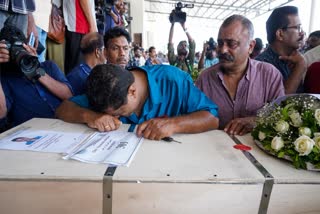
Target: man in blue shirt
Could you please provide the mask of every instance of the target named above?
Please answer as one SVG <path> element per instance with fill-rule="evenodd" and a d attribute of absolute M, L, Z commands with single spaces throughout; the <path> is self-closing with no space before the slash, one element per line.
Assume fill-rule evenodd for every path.
<path fill-rule="evenodd" d="M 0 97 L 0 129 L 7 124 L 7 120 L 11 125 L 7 128 L 17 125 L 35 117 L 50 118 L 54 117 L 55 110 L 62 100 L 70 98 L 72 95 L 72 89 L 64 75 L 57 66 L 57 65 L 49 61 L 42 63 L 39 68 L 46 72 L 32 76 L 27 76 L 31 73 L 22 72 L 21 67 L 22 58 L 18 67 L 14 59 L 10 59 L 10 54 L 13 50 L 8 48 L 7 44 L 3 43 L 0 43 L 0 63 L 1 68 Z M 26 50 L 31 55 L 35 56 L 37 51 L 33 48 L 24 44 L 21 48 Z M 26 40 L 23 34 L 19 34 L 21 37 L 20 41 L 24 41 Z M 30 64 L 33 64 L 27 61 L 30 71 Z M 19 55 L 21 56 L 23 52 L 21 50 Z"/>
<path fill-rule="evenodd" d="M 198 89 L 194 85 L 190 75 L 172 66 L 162 65 L 149 66 L 137 68 L 129 71 L 116 65 L 98 65 L 92 71 L 88 78 L 88 83 L 87 94 L 70 99 L 74 102 L 66 101 L 58 108 L 56 113 L 58 117 L 68 122 L 87 123 L 91 128 L 96 128 L 100 131 L 110 131 L 118 128 L 121 124 L 118 118 L 124 123 L 135 124 L 139 124 L 137 131 L 138 136 L 142 136 L 149 139 L 158 140 L 176 133 L 196 133 L 218 128 L 217 106 L 211 101 Z M 76 103 L 84 108 L 78 107 Z M 89 107 L 92 110 L 84 109 Z"/>
<path fill-rule="evenodd" d="M 73 89 L 74 95 L 79 95 L 85 93 L 86 84 L 86 80 L 90 73 L 92 68 L 97 65 L 106 63 L 106 60 L 104 52 L 104 43 L 102 35 L 97 32 L 92 32 L 85 35 L 82 39 L 80 45 L 80 49 L 84 59 L 84 62 L 74 68 L 71 72 L 67 74 L 67 78 L 69 81 Z"/>

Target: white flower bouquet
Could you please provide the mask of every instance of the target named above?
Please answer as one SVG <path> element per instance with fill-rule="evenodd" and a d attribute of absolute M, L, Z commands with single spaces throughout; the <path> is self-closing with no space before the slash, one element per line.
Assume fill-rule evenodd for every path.
<path fill-rule="evenodd" d="M 305 94 L 298 94 L 283 97 L 270 104 L 265 105 L 258 113 L 257 125 L 252 132 L 253 137 L 258 146 L 269 153 L 278 157 L 292 161 L 294 166 L 298 168 L 320 171 L 320 101 L 316 96 Z"/>

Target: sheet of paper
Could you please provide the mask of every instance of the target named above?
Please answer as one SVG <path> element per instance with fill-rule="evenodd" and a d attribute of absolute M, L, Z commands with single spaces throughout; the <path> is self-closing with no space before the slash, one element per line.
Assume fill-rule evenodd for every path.
<path fill-rule="evenodd" d="M 75 154 L 70 157 L 70 155 L 65 157 L 75 159 L 83 162 L 94 163 L 106 163 L 116 165 L 121 165 L 128 166 L 130 163 L 141 143 L 143 139 L 137 137 L 135 133 L 133 133 L 122 131 L 111 131 L 113 132 L 101 133 L 97 133 L 91 137 L 86 143 L 87 147 L 79 150 Z"/>
<path fill-rule="evenodd" d="M 68 123 L 55 119 L 44 119 L 36 118 L 10 130 L 2 134 L 0 138 L 0 149 L 15 150 L 22 150 L 42 152 L 46 152 L 61 153 L 65 154 L 64 159 L 72 158 L 81 161 L 91 163 L 105 163 L 117 165 L 128 165 L 132 159 L 139 146 L 143 139 L 137 137 L 135 133 L 127 132 L 129 125 L 122 125 L 120 129 L 109 132 L 98 132 L 84 125 Z"/>
<path fill-rule="evenodd" d="M 23 126 L 11 132 L 6 136 L 0 140 L 0 149 L 17 150 L 23 150 L 44 152 L 63 153 L 68 153 L 73 150 L 75 146 L 80 144 L 93 133 L 91 130 L 84 130 L 76 132 L 67 132 L 44 130 L 35 130 L 30 127 L 25 127 Z"/>

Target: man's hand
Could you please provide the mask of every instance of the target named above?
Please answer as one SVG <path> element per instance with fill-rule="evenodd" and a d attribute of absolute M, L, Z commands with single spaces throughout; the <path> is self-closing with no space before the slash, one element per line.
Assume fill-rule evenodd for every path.
<path fill-rule="evenodd" d="M 115 130 L 119 128 L 121 124 L 121 122 L 118 118 L 105 114 L 101 114 L 97 113 L 93 115 L 91 115 L 91 117 L 87 123 L 88 126 L 92 128 L 97 129 L 101 132 L 103 132 Z"/>
<path fill-rule="evenodd" d="M 39 40 L 38 39 L 38 32 L 36 28 L 36 26 L 32 13 L 29 13 L 28 16 L 28 22 L 27 33 L 27 37 L 28 41 L 29 41 L 31 33 L 32 31 L 35 39 L 34 45 L 34 48 L 37 49 Z"/>
<path fill-rule="evenodd" d="M 156 140 L 160 140 L 165 137 L 170 136 L 175 133 L 174 132 L 174 124 L 172 123 L 172 119 L 168 118 L 155 118 L 144 122 L 138 126 L 137 130 L 137 134 L 139 137 L 143 137 L 147 139 Z"/>
<path fill-rule="evenodd" d="M 6 44 L 3 42 L 5 41 L 1 41 L 0 44 L 0 63 L 8 62 L 10 60 L 9 51 L 7 48 Z"/>
<path fill-rule="evenodd" d="M 307 70 L 306 64 L 304 58 L 298 51 L 294 51 L 291 55 L 287 56 L 280 56 L 279 59 L 286 61 L 288 64 L 289 69 L 291 70 L 291 74 L 289 75 L 288 79 L 284 81 L 285 93 L 288 94 L 296 93 L 297 90 L 302 83 L 305 74 Z"/>
<path fill-rule="evenodd" d="M 305 61 L 303 56 L 298 52 L 300 51 L 295 50 L 291 55 L 287 56 L 280 56 L 279 59 L 280 59 L 287 62 L 289 67 L 291 70 L 298 66 L 303 68 L 304 66 L 305 68 Z"/>
<path fill-rule="evenodd" d="M 206 53 L 208 48 L 209 48 L 209 46 L 208 42 L 205 42 L 203 45 L 203 53 Z"/>
<path fill-rule="evenodd" d="M 23 46 L 27 52 L 34 56 L 37 56 L 36 48 L 32 47 L 29 45 L 23 44 Z"/>
<path fill-rule="evenodd" d="M 243 135 L 251 131 L 252 131 L 253 128 L 255 124 L 255 121 L 256 117 L 247 117 L 243 118 L 237 118 L 232 120 L 225 126 L 224 131 L 229 134 L 232 135 Z"/>

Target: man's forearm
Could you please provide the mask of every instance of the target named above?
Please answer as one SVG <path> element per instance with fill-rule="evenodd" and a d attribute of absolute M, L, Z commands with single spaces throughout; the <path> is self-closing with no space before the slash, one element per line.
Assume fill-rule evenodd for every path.
<path fill-rule="evenodd" d="M 90 5 L 88 0 L 80 0 L 80 5 L 83 12 L 89 24 L 90 28 L 90 32 L 97 32 L 97 25 L 94 20 L 93 13 L 92 15 L 92 10 L 90 9 Z"/>
<path fill-rule="evenodd" d="M 170 28 L 169 37 L 169 44 L 172 44 L 173 37 L 174 31 L 174 23 L 172 23 Z"/>
<path fill-rule="evenodd" d="M 6 102 L 4 93 L 2 88 L 1 81 L 0 83 L 0 119 L 5 117 L 7 113 Z"/>
<path fill-rule="evenodd" d="M 285 92 L 287 94 L 297 93 L 296 92 L 297 90 L 302 81 L 304 72 L 305 72 L 305 68 L 302 64 L 301 66 L 297 66 L 297 67 L 293 69 L 293 71 L 290 75 L 288 79 L 284 82 Z"/>
<path fill-rule="evenodd" d="M 175 123 L 174 133 L 195 133 L 204 132 L 210 130 L 217 129 L 219 125 L 219 119 L 211 114 L 210 112 L 206 111 L 197 111 L 199 112 L 194 112 L 187 115 L 180 116 L 172 118 L 173 120 L 174 125 Z"/>
<path fill-rule="evenodd" d="M 58 97 L 62 100 L 70 98 L 72 96 L 72 92 L 71 91 L 67 85 L 54 79 L 50 76 L 47 74 L 45 74 L 45 75 L 39 78 L 39 82 L 43 85 L 53 94 Z"/>
<path fill-rule="evenodd" d="M 66 100 L 62 102 L 58 108 L 57 108 L 55 113 L 57 118 L 61 119 L 67 122 L 74 123 L 88 123 L 90 115 L 92 115 L 97 114 L 89 109 L 83 108 L 72 102 L 68 100 Z"/>
<path fill-rule="evenodd" d="M 205 51 L 202 51 L 200 59 L 198 63 L 198 69 L 199 71 L 204 68 L 204 61 L 205 55 Z"/>

